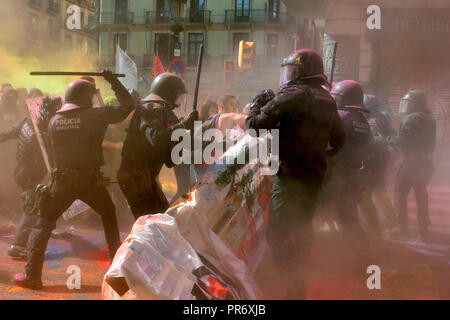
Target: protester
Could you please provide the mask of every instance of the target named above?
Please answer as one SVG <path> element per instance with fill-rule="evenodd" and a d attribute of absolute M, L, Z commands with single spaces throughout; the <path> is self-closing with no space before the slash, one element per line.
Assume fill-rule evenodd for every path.
<path fill-rule="evenodd" d="M 216 102 L 210 99 L 207 99 L 199 108 L 199 120 L 203 122 L 202 123 L 206 121 L 213 115 L 217 113 L 218 113 L 218 106 Z"/>

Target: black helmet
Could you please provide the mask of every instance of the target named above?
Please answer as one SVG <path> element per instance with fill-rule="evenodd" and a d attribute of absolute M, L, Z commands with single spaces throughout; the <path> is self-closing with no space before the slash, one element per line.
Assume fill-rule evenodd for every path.
<path fill-rule="evenodd" d="M 363 90 L 360 84 L 353 80 L 344 80 L 337 83 L 331 90 L 331 94 L 336 101 L 338 109 L 356 109 L 360 111 L 369 112 L 364 103 L 364 95 Z"/>
<path fill-rule="evenodd" d="M 96 94 L 97 90 L 94 84 L 89 81 L 81 79 L 76 79 L 71 82 L 68 86 L 65 92 L 65 105 L 59 110 L 60 112 L 78 108 L 85 108 L 93 106 L 93 96 Z"/>
<path fill-rule="evenodd" d="M 365 93 L 363 103 L 371 113 L 376 113 L 380 111 L 380 108 L 378 100 L 374 95 L 366 94 Z"/>
<path fill-rule="evenodd" d="M 427 98 L 425 94 L 422 90 L 412 90 L 402 97 L 400 102 L 399 113 L 403 113 L 405 114 L 420 110 L 426 110 L 427 108 Z"/>
<path fill-rule="evenodd" d="M 295 52 L 284 59 L 281 66 L 280 85 L 282 87 L 288 86 L 291 81 L 305 79 L 318 78 L 325 82 L 328 80 L 324 74 L 324 68 L 322 59 L 318 53 L 313 50 L 309 49 L 300 49 Z"/>
<path fill-rule="evenodd" d="M 176 103 L 178 97 L 182 94 L 186 94 L 187 90 L 183 80 L 175 74 L 169 73 L 162 73 L 154 79 L 152 83 L 150 93 L 159 96 L 165 100 L 174 104 Z"/>

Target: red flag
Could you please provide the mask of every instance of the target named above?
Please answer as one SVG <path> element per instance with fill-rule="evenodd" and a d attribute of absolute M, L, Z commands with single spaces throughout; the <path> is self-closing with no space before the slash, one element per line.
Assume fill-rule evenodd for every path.
<path fill-rule="evenodd" d="M 164 68 L 160 59 L 158 55 L 155 55 L 153 61 L 153 65 L 152 74 L 153 78 L 155 78 L 159 75 L 165 72 Z"/>

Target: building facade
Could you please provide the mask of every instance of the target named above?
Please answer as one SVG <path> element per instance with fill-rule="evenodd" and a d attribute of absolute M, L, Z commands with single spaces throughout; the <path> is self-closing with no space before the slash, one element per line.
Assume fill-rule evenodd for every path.
<path fill-rule="evenodd" d="M 62 9 L 60 15 L 60 19 L 65 23 L 67 16 L 67 8 L 71 5 L 76 5 L 80 8 L 81 20 L 81 30 L 70 30 L 66 27 L 61 28 L 60 42 L 65 49 L 73 50 L 82 54 L 92 56 L 96 56 L 98 49 L 98 36 L 91 32 L 91 28 L 90 24 L 96 16 L 97 8 L 97 2 L 93 0 L 62 0 L 61 5 Z"/>
<path fill-rule="evenodd" d="M 361 82 L 368 93 L 376 94 L 385 106 L 390 107 L 394 121 L 397 126 L 400 118 L 397 112 L 400 98 L 412 87 L 419 87 L 425 90 L 431 107 L 438 123 L 438 136 L 447 141 L 450 135 L 450 61 L 448 57 L 450 50 L 450 0 L 358 0 L 325 0 L 325 32 L 327 36 L 324 44 L 326 64 L 329 68 L 332 52 L 331 48 L 334 41 L 338 41 L 338 46 L 335 73 L 335 80 L 353 79 Z M 377 5 L 380 9 L 380 29 L 368 29 L 367 20 L 370 15 L 366 9 L 371 5 Z"/>
<path fill-rule="evenodd" d="M 0 1 L 0 17 L 4 32 L 0 32 L 0 43 L 6 48 L 19 56 L 39 56 L 43 54 L 56 53 L 61 53 L 76 50 L 81 54 L 94 53 L 97 51 L 97 37 L 89 32 L 88 21 L 95 13 L 95 8 L 92 0 L 15 0 L 13 1 Z M 82 30 L 70 30 L 66 28 L 67 11 L 67 7 L 73 4 L 77 5 L 81 8 Z"/>
<path fill-rule="evenodd" d="M 255 94 L 254 90 L 260 90 L 266 87 L 276 88 L 279 77 L 279 66 L 282 58 L 289 54 L 294 48 L 298 29 L 306 28 L 306 21 L 298 21 L 289 12 L 289 8 L 280 0 L 186 0 L 182 1 L 172 0 L 102 0 L 99 6 L 98 23 L 95 29 L 99 36 L 99 49 L 100 63 L 102 67 L 114 67 L 116 45 L 120 46 L 137 64 L 142 80 L 140 90 L 147 91 L 152 80 L 151 69 L 154 55 L 158 55 L 166 69 L 178 50 L 186 66 L 185 79 L 190 87 L 194 82 L 195 71 L 201 43 L 205 46 L 203 77 L 202 75 L 202 95 L 213 95 L 226 91 L 232 91 L 239 96 Z M 229 83 L 224 80 L 224 60 L 237 60 L 239 40 L 256 42 L 256 57 L 254 70 L 246 74 L 238 74 L 234 83 Z M 320 48 L 320 37 L 316 33 L 309 41 Z M 309 23 L 309 28 L 315 27 Z"/>

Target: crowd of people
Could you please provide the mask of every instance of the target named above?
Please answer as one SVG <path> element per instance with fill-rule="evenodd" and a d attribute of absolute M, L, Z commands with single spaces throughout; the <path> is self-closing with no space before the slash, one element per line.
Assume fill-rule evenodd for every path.
<path fill-rule="evenodd" d="M 9 83 L 2 86 L 0 143 L 12 139 L 18 139 L 16 181 L 23 191 L 24 212 L 14 240 L 8 253 L 15 258 L 27 259 L 25 273 L 15 275 L 14 280 L 18 285 L 40 290 L 43 264 L 46 247 L 57 220 L 76 199 L 82 200 L 101 216 L 111 260 L 121 243 L 116 215 L 116 206 L 121 212 L 129 208 L 135 220 L 144 215 L 165 212 L 173 202 L 189 191 L 208 168 L 208 164 L 175 164 L 170 154 L 177 142 L 170 138 L 177 128 L 195 134 L 195 121 L 202 121 L 201 130 L 217 129 L 225 135 L 232 129 L 279 130 L 279 168 L 274 181 L 267 233 L 267 238 L 289 298 L 305 298 L 305 274 L 313 240 L 313 218 L 317 211 L 335 203 L 338 220 L 352 256 L 362 264 L 370 265 L 371 253 L 368 237 L 381 237 L 383 228 L 397 228 L 400 233 L 407 228 L 408 218 L 406 199 L 411 189 L 415 191 L 421 240 L 426 241 L 429 223 L 427 186 L 431 179 L 436 126 L 423 91 L 416 89 L 407 92 L 401 100 L 399 111 L 404 116 L 397 133 L 393 130 L 389 114 L 383 110 L 374 94 L 365 93 L 358 81 L 344 80 L 330 86 L 325 75 L 321 57 L 313 50 L 301 49 L 283 60 L 280 87 L 277 93 L 265 89 L 239 111 L 237 96 L 222 94 L 216 99 L 207 98 L 200 107 L 179 119 L 173 111 L 178 108 L 185 108 L 187 91 L 184 80 L 174 74 L 164 73 L 154 79 L 148 96 L 142 99 L 135 90 L 129 90 L 109 71 L 103 71 L 103 78 L 110 83 L 115 96 L 104 100 L 104 106 L 93 107 L 97 91 L 94 79 L 78 79 L 71 82 L 66 91 L 64 101 L 43 97 L 38 126 L 51 169 L 50 184 L 42 184 L 47 170 L 36 132 L 27 112 L 25 99 L 44 96 L 37 88 L 15 90 Z M 389 164 L 391 148 L 399 148 L 404 158 L 398 172 L 393 204 L 386 187 L 385 174 Z M 174 170 L 177 181 L 177 195 L 167 200 L 158 177 L 163 165 Z M 386 223 L 381 223 L 375 202 L 382 208 Z M 369 228 L 364 230 L 359 216 L 365 219 Z M 118 180 L 112 186 L 108 180 Z"/>

